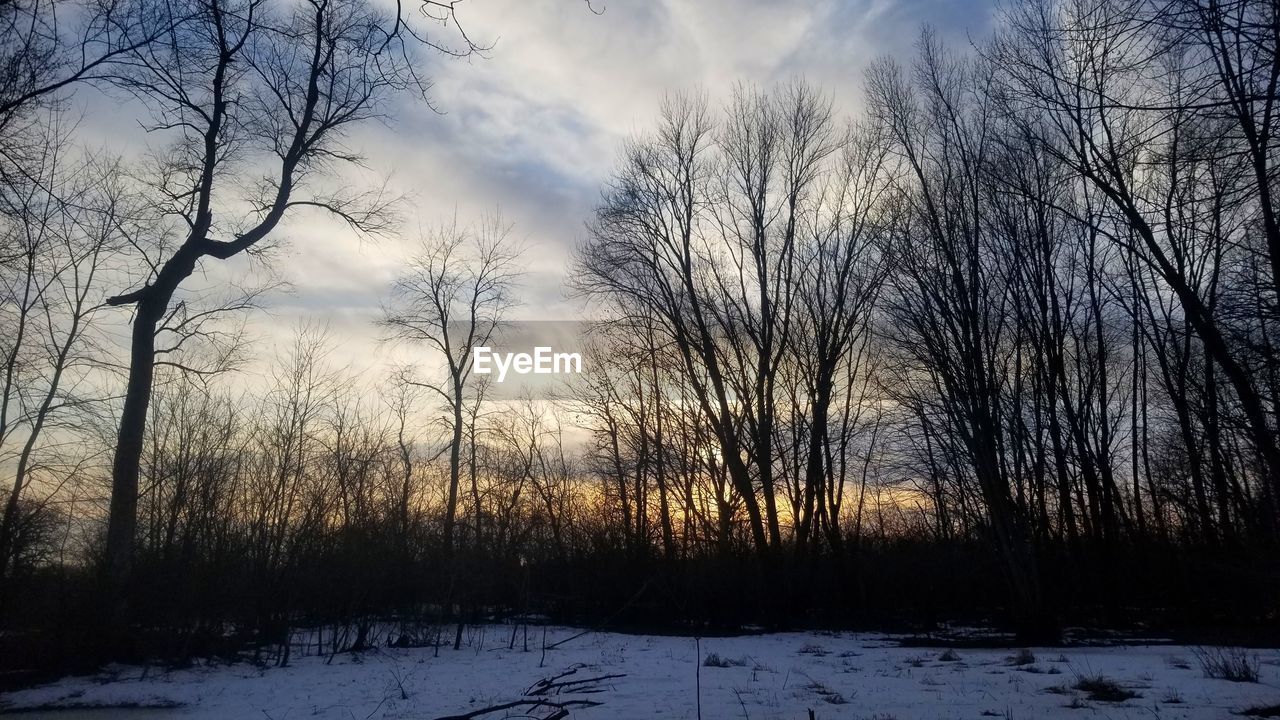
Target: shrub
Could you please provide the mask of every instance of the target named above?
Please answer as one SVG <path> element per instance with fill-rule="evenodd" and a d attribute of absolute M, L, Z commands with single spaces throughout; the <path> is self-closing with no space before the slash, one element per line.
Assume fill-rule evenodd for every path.
<path fill-rule="evenodd" d="M 1028 665 L 1036 662 L 1036 658 L 1033 652 L 1027 648 L 1022 648 L 1012 655 L 1008 656 L 1007 660 L 1010 665 Z"/>
<path fill-rule="evenodd" d="M 726 657 L 721 656 L 713 652 L 706 656 L 702 664 L 706 667 L 712 667 L 725 668 L 737 666 L 745 666 L 745 662 L 741 660 L 736 660 Z"/>
<path fill-rule="evenodd" d="M 938 661 L 943 662 L 957 662 L 961 660 L 961 658 L 957 652 L 953 649 L 947 649 L 938 657 Z"/>
<path fill-rule="evenodd" d="M 1081 676 L 1074 685 L 1074 689 L 1087 693 L 1090 700 L 1106 702 L 1122 702 L 1129 699 L 1139 697 L 1139 694 L 1121 686 L 1113 680 L 1104 676 Z"/>

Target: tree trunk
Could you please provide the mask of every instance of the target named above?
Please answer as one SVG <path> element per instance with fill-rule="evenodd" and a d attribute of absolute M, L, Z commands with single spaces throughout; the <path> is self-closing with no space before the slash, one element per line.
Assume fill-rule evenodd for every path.
<path fill-rule="evenodd" d="M 123 584 L 131 571 L 136 523 L 140 466 L 148 411 L 154 379 L 155 334 L 172 293 L 147 292 L 137 304 L 137 313 L 132 327 L 129 374 L 119 427 L 113 464 L 112 487 L 106 542 L 106 571 L 112 584 Z"/>

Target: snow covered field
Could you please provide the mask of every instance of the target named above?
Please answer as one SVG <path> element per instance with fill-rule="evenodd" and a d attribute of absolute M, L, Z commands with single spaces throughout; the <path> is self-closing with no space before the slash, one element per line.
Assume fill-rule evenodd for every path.
<path fill-rule="evenodd" d="M 245 663 L 170 671 L 120 666 L 98 676 L 72 678 L 0 697 L 0 711 L 44 708 L 24 715 L 28 718 L 124 718 L 162 720 L 169 718 L 345 719 L 410 718 L 429 720 L 518 701 L 568 703 L 573 719 L 696 718 L 699 684 L 703 720 L 794 718 L 844 718 L 888 720 L 970 718 L 1226 718 L 1249 707 L 1280 705 L 1280 650 L 1259 651 L 1261 683 L 1240 683 L 1204 678 L 1190 647 L 1166 645 L 1030 649 L 1035 661 L 1006 649 L 955 649 L 903 647 L 891 636 L 847 633 L 791 633 L 723 638 L 693 638 L 589 633 L 542 653 L 541 629 L 529 631 L 529 652 L 508 649 L 509 627 L 473 628 L 461 650 L 387 649 L 337 656 L 296 658 L 289 667 L 261 669 Z M 523 704 L 478 718 L 546 718 L 559 712 L 554 706 Z M 1116 683 L 1090 687 L 1135 697 L 1107 701 L 1075 686 L 1098 677 Z M 548 645 L 579 631 L 558 627 L 547 632 Z"/>

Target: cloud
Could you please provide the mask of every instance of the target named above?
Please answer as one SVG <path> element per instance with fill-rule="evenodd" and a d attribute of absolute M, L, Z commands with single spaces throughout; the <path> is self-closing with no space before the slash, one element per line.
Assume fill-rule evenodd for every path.
<path fill-rule="evenodd" d="M 356 239 L 344 225 L 309 214 L 291 221 L 284 230 L 290 241 L 277 256 L 278 272 L 295 287 L 292 296 L 274 298 L 275 311 L 254 322 L 288 328 L 304 317 L 330 321 L 334 332 L 350 335 L 352 347 L 374 344 L 376 331 L 356 327 L 373 319 L 393 277 L 412 251 L 418 230 L 457 215 L 464 221 L 499 208 L 530 248 L 522 314 L 526 317 L 568 317 L 574 310 L 562 291 L 570 257 L 625 136 L 649 127 L 663 92 L 697 88 L 722 101 L 736 81 L 765 85 L 802 76 L 826 90 L 845 114 L 857 112 L 865 66 L 881 54 L 912 55 L 921 24 L 930 23 L 953 45 L 987 34 L 993 9 L 989 0 L 657 0 L 592 0 L 599 16 L 578 0 L 468 0 L 457 9 L 473 39 L 495 43 L 487 58 L 451 59 L 437 54 L 425 57 L 423 69 L 434 81 L 433 101 L 439 112 L 403 97 L 391 106 L 391 123 L 362 129 L 348 144 L 366 154 L 370 168 L 391 175 L 393 187 L 411 196 L 405 237 L 370 244 Z M 118 109 L 101 117 L 111 136 L 123 121 Z"/>

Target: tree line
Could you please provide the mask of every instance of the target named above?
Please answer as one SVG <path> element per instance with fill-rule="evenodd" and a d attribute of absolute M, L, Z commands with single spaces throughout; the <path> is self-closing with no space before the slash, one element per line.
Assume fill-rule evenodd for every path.
<path fill-rule="evenodd" d="M 0 532 L 0 602 L 12 627 L 37 627 L 96 604 L 106 626 L 163 629 L 165 653 L 209 651 L 234 635 L 287 650 L 298 628 L 331 623 L 331 650 L 384 642 L 439 644 L 442 624 L 541 613 L 574 619 L 701 625 L 927 622 L 964 617 L 1005 621 L 1028 641 L 1056 641 L 1065 623 L 1261 623 L 1273 614 L 1280 472 L 1275 324 L 1280 282 L 1280 226 L 1273 192 L 1280 15 L 1272 3 L 1241 0 L 1047 0 L 1003 7 L 991 39 L 957 50 L 925 30 L 910 61 L 878 60 L 867 72 L 857 114 L 843 117 L 822 90 L 802 82 L 730 88 L 723 104 L 698 91 L 666 95 L 650 128 L 625 141 L 574 259 L 572 291 L 597 312 L 582 375 L 551 398 L 501 399 L 470 370 L 471 353 L 514 313 L 524 249 L 501 218 L 447 224 L 427 235 L 388 294 L 380 326 L 386 340 L 419 350 L 424 361 L 370 381 L 327 361 L 323 333 L 305 328 L 262 390 L 233 392 L 227 377 L 249 352 L 238 325 L 261 291 L 240 286 L 182 289 L 196 270 L 262 246 L 291 212 L 327 211 L 359 233 L 396 233 L 395 203 L 376 189 L 350 193 L 337 173 L 359 157 L 341 143 L 346 126 L 376 120 L 393 91 L 425 92 L 417 50 L 477 50 L 450 14 L 435 16 L 462 37 L 457 48 L 433 42 L 404 16 L 322 2 L 290 7 L 193 1 L 184 5 L 93 5 L 70 40 L 47 19 L 64 5 L 8 3 L 3 93 L 4 377 L 0 443 L 12 482 Z M 74 149 L 64 103 L 81 86 L 136 98 L 165 149 L 140 165 Z"/>
<path fill-rule="evenodd" d="M 1065 584 L 1072 578 L 1103 584 L 1106 603 L 1121 604 L 1127 556 L 1157 546 L 1162 554 L 1211 547 L 1222 567 L 1244 568 L 1274 545 L 1277 516 L 1274 319 L 1277 288 L 1273 244 L 1277 12 L 1271 5 L 1246 2 L 1082 2 L 1022 3 L 1002 11 L 995 38 L 963 54 L 950 49 L 926 30 L 909 65 L 883 59 L 867 72 L 863 114 L 849 121 L 835 119 L 830 100 L 801 82 L 769 90 L 739 87 L 723 108 L 696 94 L 667 97 L 654 130 L 628 142 L 596 213 L 580 261 L 582 293 L 608 301 L 634 355 L 608 354 L 637 384 L 596 394 L 621 504 L 629 481 L 647 475 L 671 498 L 693 498 L 666 485 L 676 458 L 667 455 L 673 418 L 692 407 L 706 452 L 696 458 L 722 513 L 732 508 L 748 546 L 766 568 L 844 554 L 849 535 L 860 535 L 867 483 L 892 486 L 924 535 L 939 541 L 979 538 L 999 559 L 1009 615 L 1025 637 L 1057 637 Z"/>

